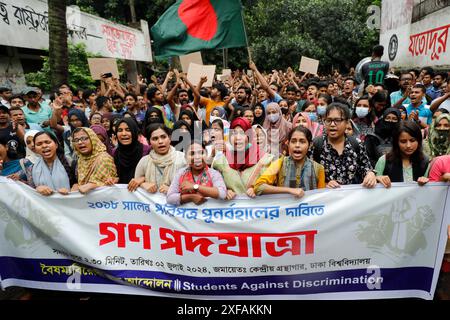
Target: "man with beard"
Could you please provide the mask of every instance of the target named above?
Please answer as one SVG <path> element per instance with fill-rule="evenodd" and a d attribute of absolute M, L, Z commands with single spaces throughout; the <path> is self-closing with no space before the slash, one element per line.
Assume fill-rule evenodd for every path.
<path fill-rule="evenodd" d="M 440 72 L 435 74 L 433 80 L 432 84 L 427 90 L 427 96 L 433 101 L 438 98 L 442 96 L 444 94 L 442 88 L 441 88 L 443 84 L 447 81 L 447 73 L 445 72 Z"/>
<path fill-rule="evenodd" d="M 0 104 L 0 139 L 7 141 L 8 148 L 12 154 L 14 154 L 17 158 L 21 158 L 25 157 L 24 137 L 25 133 L 24 127 L 22 125 L 12 122 L 10 118 L 10 110 L 5 106 Z"/>
<path fill-rule="evenodd" d="M 427 128 L 432 122 L 432 113 L 430 109 L 426 108 L 422 100 L 426 94 L 426 90 L 425 86 L 421 84 L 416 84 L 411 90 L 410 96 L 411 104 L 406 108 L 409 120 L 413 120 L 417 122 L 422 128 Z"/>
<path fill-rule="evenodd" d="M 102 114 L 106 113 L 113 112 L 113 110 L 112 103 L 110 98 L 105 96 L 98 96 L 95 101 L 96 101 L 97 111 L 98 112 Z"/>
<path fill-rule="evenodd" d="M 22 108 L 25 104 L 25 100 L 23 99 L 22 95 L 18 94 L 14 94 L 16 95 L 12 95 L 9 99 L 9 104 L 11 108 L 14 107 L 18 107 Z"/>
<path fill-rule="evenodd" d="M 145 110 L 142 110 L 141 106 L 138 102 L 137 97 L 134 93 L 126 93 L 125 95 L 124 102 L 127 112 L 133 114 L 136 118 L 137 121 L 139 125 L 141 125 L 145 117 Z"/>
<path fill-rule="evenodd" d="M 112 97 L 112 103 L 114 112 L 113 113 L 115 114 L 122 115 L 128 110 L 125 105 L 122 97 L 118 95 L 116 95 Z"/>
<path fill-rule="evenodd" d="M 235 96 L 231 101 L 225 108 L 225 110 L 227 113 L 227 119 L 231 119 L 234 110 L 238 108 L 242 109 L 243 108 L 249 107 L 251 104 L 250 99 L 252 94 L 251 89 L 245 86 L 240 86 L 236 92 Z"/>
<path fill-rule="evenodd" d="M 27 106 L 23 107 L 24 114 L 25 116 L 26 122 L 39 124 L 44 130 L 50 130 L 50 120 L 52 116 L 52 111 L 51 107 L 44 105 L 39 103 L 39 96 L 37 88 L 30 87 L 23 91 L 25 95 L 28 103 Z"/>
<path fill-rule="evenodd" d="M 173 126 L 173 122 L 169 120 L 172 116 L 170 108 L 171 107 L 167 105 L 167 109 L 164 104 L 165 100 L 163 93 L 156 87 L 150 87 L 146 92 L 147 100 L 149 104 L 149 109 L 152 107 L 157 109 L 161 111 L 163 115 L 164 123 L 165 127 L 172 128 Z"/>
<path fill-rule="evenodd" d="M 400 90 L 395 92 L 392 92 L 390 96 L 392 108 L 398 108 L 404 104 L 408 105 L 412 102 L 411 101 L 409 97 L 411 92 L 412 87 L 415 83 L 414 82 L 413 75 L 409 72 L 405 72 L 401 74 L 400 79 Z M 423 103 L 426 103 L 426 99 L 424 96 Z"/>
<path fill-rule="evenodd" d="M 177 120 L 182 106 L 187 105 L 193 105 L 190 101 L 189 94 L 188 90 L 181 88 L 182 79 L 192 88 L 193 84 L 188 81 L 186 77 L 182 77 L 177 70 L 175 71 L 176 77 L 176 83 L 169 92 L 167 96 L 167 102 L 171 109 L 174 113 Z M 176 100 L 175 98 L 176 95 Z"/>
<path fill-rule="evenodd" d="M 34 130 L 41 131 L 43 130 L 38 124 L 34 123 L 28 123 L 26 122 L 24 113 L 21 107 L 17 106 L 11 106 L 10 111 L 11 121 L 17 125 L 18 125 L 22 126 L 25 130 L 26 133 L 29 130 Z"/>

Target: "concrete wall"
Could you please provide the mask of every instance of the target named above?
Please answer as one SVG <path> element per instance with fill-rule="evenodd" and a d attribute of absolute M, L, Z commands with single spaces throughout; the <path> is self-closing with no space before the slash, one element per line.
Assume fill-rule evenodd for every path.
<path fill-rule="evenodd" d="M 382 11 L 380 42 L 385 48 L 385 55 L 382 59 L 391 62 L 391 67 L 398 68 L 418 68 L 426 66 L 431 66 L 438 69 L 450 69 L 450 44 L 448 40 L 448 35 L 450 27 L 450 7 L 448 6 L 433 13 L 427 15 L 417 22 L 412 23 L 414 6 L 418 4 L 419 0 L 383 0 Z"/>

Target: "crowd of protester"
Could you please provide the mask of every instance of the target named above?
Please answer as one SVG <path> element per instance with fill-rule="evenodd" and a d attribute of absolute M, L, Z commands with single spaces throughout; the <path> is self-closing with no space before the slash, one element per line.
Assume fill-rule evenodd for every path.
<path fill-rule="evenodd" d="M 65 195 L 76 191 L 85 194 L 99 187 L 126 184 L 131 193 L 141 188 L 147 192 L 167 194 L 167 203 L 178 205 L 190 202 L 199 205 L 211 198 L 230 200 L 239 196 L 254 198 L 264 194 L 289 194 L 300 199 L 309 190 L 355 184 L 370 188 L 380 184 L 387 188 L 394 182 L 416 183 L 423 185 L 429 182 L 450 182 L 450 72 L 436 71 L 429 67 L 417 70 L 387 71 L 378 82 L 369 80 L 362 70 L 363 82 L 358 81 L 354 69 L 345 75 L 337 73 L 320 76 L 295 72 L 291 69 L 262 73 L 251 61 L 247 70 L 234 70 L 231 75 L 205 88 L 206 76 L 193 85 L 186 75 L 174 69 L 159 80 L 155 76 L 149 81 L 141 77 L 136 85 L 124 85 L 116 78 L 103 78 L 97 90 L 81 90 L 62 84 L 56 93 L 45 99 L 41 88 L 28 87 L 18 94 L 6 86 L 0 87 L 0 175 L 28 184 L 45 197 L 57 193 Z M 374 49 L 374 61 L 381 57 Z"/>

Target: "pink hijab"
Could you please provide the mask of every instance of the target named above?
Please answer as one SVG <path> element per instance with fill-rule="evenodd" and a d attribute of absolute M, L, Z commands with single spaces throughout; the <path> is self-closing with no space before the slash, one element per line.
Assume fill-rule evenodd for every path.
<path fill-rule="evenodd" d="M 268 142 L 269 152 L 273 154 L 276 152 L 282 153 L 282 145 L 287 138 L 289 134 L 293 127 L 291 123 L 284 119 L 282 114 L 281 109 L 277 103 L 273 102 L 267 105 L 265 110 L 266 116 L 263 124 L 263 128 L 267 130 L 267 134 Z M 278 114 L 279 114 L 279 118 L 277 122 L 271 123 L 268 118 L 268 112 L 269 108 L 275 108 Z M 279 150 L 272 150 L 273 147 L 277 142 L 279 146 Z"/>
<path fill-rule="evenodd" d="M 238 152 L 229 147 L 226 147 L 225 152 L 230 167 L 236 170 L 242 171 L 257 164 L 259 161 L 265 154 L 264 150 L 260 149 L 256 141 L 256 136 L 253 132 L 252 127 L 249 121 L 246 118 L 240 117 L 233 120 L 230 129 L 234 129 L 237 127 L 241 127 L 247 135 L 249 142 L 245 151 L 246 152 Z"/>
<path fill-rule="evenodd" d="M 307 112 L 301 112 L 296 114 L 293 120 L 293 124 L 294 128 L 296 125 L 295 125 L 297 121 L 300 117 L 301 115 L 305 120 L 306 118 L 307 125 L 306 127 L 310 130 L 314 138 L 318 136 L 321 136 L 323 132 L 323 126 L 316 122 L 311 121 Z"/>

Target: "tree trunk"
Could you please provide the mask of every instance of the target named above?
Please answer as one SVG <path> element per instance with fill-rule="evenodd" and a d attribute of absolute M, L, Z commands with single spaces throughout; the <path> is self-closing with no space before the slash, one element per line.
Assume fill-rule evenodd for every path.
<path fill-rule="evenodd" d="M 49 58 L 51 82 L 52 90 L 56 90 L 61 84 L 68 82 L 68 59 L 67 36 L 66 11 L 67 0 L 48 0 L 48 9 L 49 41 Z"/>

